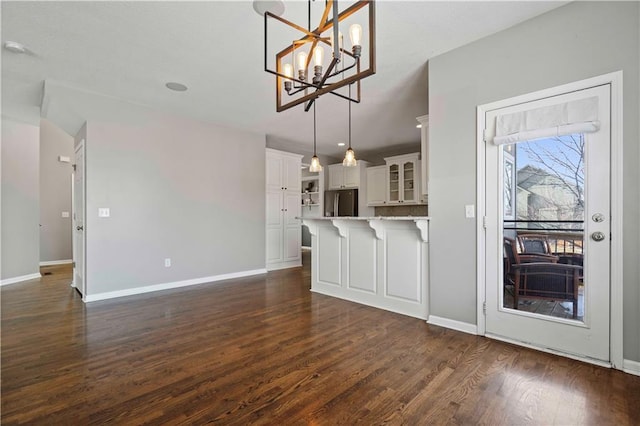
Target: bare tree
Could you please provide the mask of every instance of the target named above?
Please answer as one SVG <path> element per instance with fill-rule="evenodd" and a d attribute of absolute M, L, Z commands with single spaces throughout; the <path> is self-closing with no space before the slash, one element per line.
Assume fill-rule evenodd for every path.
<path fill-rule="evenodd" d="M 521 149 L 533 160 L 537 162 L 538 168 L 542 168 L 546 173 L 558 179 L 565 190 L 572 192 L 576 200 L 576 207 L 583 211 L 584 205 L 584 136 L 581 134 L 574 134 L 565 136 L 552 138 L 556 143 L 549 146 L 533 146 L 530 144 L 523 144 Z"/>

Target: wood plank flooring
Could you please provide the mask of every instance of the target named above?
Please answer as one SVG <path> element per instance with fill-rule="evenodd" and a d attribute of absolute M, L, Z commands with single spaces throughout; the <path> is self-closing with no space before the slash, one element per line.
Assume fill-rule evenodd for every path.
<path fill-rule="evenodd" d="M 69 285 L 72 270 L 67 266 L 45 268 L 53 274 L 37 280 L 2 287 L 1 396 L 1 424 L 222 424 L 349 425 L 354 424 L 429 425 L 433 424 L 546 425 L 640 425 L 640 377 L 433 326 L 419 320 L 309 292 L 309 267 L 280 271 L 261 276 L 85 304 Z"/>

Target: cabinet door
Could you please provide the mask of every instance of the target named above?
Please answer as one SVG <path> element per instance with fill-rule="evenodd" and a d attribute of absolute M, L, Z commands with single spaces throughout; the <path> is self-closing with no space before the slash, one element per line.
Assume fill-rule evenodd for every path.
<path fill-rule="evenodd" d="M 416 187 L 417 183 L 416 176 L 416 166 L 415 162 L 411 161 L 407 161 L 402 164 L 402 198 L 401 198 L 404 203 L 416 203 L 417 199 L 416 195 L 417 195 Z"/>
<path fill-rule="evenodd" d="M 266 224 L 267 228 L 272 227 L 276 227 L 281 228 L 283 224 L 283 204 L 282 200 L 283 194 L 281 190 L 267 192 L 266 199 Z"/>
<path fill-rule="evenodd" d="M 299 159 L 295 158 L 283 157 L 283 167 L 284 171 L 283 175 L 283 186 L 285 190 L 295 191 L 299 192 L 301 177 L 301 163 Z"/>
<path fill-rule="evenodd" d="M 369 206 L 386 204 L 387 184 L 387 169 L 386 165 L 381 167 L 366 168 L 367 176 L 367 184 L 366 188 L 367 192 L 367 203 Z"/>
<path fill-rule="evenodd" d="M 300 217 L 301 211 L 301 201 L 300 194 L 296 192 L 290 191 L 284 193 L 284 227 L 296 226 L 300 227 L 300 221 L 295 217 Z"/>
<path fill-rule="evenodd" d="M 275 190 L 282 190 L 284 178 L 283 173 L 283 162 L 281 157 L 273 154 L 267 151 L 266 158 L 266 191 Z"/>
<path fill-rule="evenodd" d="M 329 172 L 329 189 L 341 189 L 344 185 L 344 167 L 340 164 L 332 165 L 328 166 Z"/>
<path fill-rule="evenodd" d="M 301 256 L 301 227 L 298 223 L 298 225 L 294 227 L 286 227 L 284 230 L 284 246 L 283 261 L 290 261 L 299 259 Z"/>
<path fill-rule="evenodd" d="M 279 188 L 277 191 L 267 192 L 266 199 L 266 260 L 268 263 L 282 261 L 283 251 L 283 192 Z"/>
<path fill-rule="evenodd" d="M 344 179 L 344 187 L 349 188 L 358 188 L 360 181 L 360 167 L 343 167 Z"/>
<path fill-rule="evenodd" d="M 282 228 L 267 228 L 266 233 L 266 263 L 279 262 L 283 260 L 283 233 Z"/>
<path fill-rule="evenodd" d="M 400 165 L 396 163 L 390 163 L 388 166 L 388 178 L 389 176 L 388 185 L 388 195 L 387 199 L 390 204 L 396 204 L 400 202 Z"/>

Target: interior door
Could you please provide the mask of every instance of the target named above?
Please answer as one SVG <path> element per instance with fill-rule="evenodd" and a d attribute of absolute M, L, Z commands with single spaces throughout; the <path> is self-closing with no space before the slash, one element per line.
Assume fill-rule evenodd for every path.
<path fill-rule="evenodd" d="M 487 125 L 485 132 L 486 180 L 485 195 L 486 241 L 486 335 L 607 362 L 610 358 L 610 101 L 610 85 L 604 85 L 486 112 L 485 118 Z M 543 136 L 501 145 L 493 144 L 500 117 L 517 118 L 533 112 L 532 117 L 541 117 L 546 114 L 567 114 L 566 105 L 594 100 L 597 129 L 575 131 L 555 136 Z"/>
<path fill-rule="evenodd" d="M 85 172 L 84 141 L 82 141 L 77 148 L 75 152 L 75 170 L 73 176 L 73 258 L 74 265 L 73 274 L 73 285 L 81 294 L 84 297 L 86 293 L 85 272 L 85 233 L 84 229 L 85 225 Z"/>

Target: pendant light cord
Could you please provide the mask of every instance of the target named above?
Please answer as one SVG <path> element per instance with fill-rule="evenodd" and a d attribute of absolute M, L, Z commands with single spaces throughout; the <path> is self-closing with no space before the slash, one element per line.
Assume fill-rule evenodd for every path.
<path fill-rule="evenodd" d="M 349 106 L 349 149 L 351 149 L 351 102 L 352 104 L 351 97 L 351 84 L 349 84 L 349 102 L 348 100 Z"/>
<path fill-rule="evenodd" d="M 316 153 L 316 102 L 313 103 L 314 123 L 313 121 L 314 127 L 313 125 L 314 133 L 314 156 L 318 155 Z"/>

